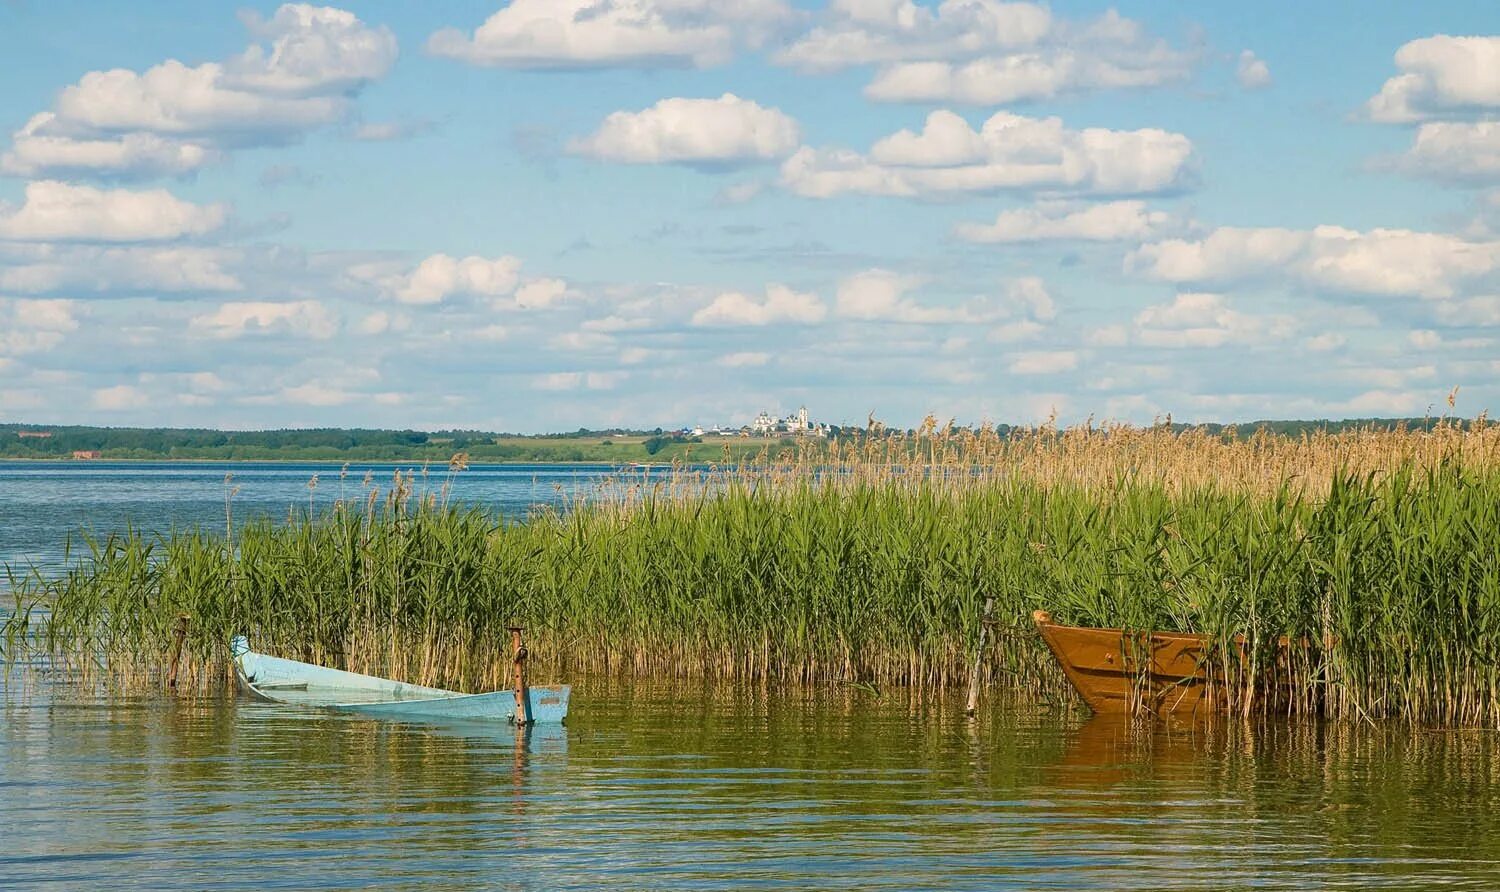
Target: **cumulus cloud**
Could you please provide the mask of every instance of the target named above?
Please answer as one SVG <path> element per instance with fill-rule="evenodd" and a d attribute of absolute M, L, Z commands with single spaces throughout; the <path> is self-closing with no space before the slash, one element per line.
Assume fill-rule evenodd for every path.
<path fill-rule="evenodd" d="M 976 300 L 953 306 L 930 306 L 907 294 L 923 284 L 922 279 L 882 269 L 872 269 L 845 278 L 839 283 L 836 299 L 836 312 L 839 317 L 850 320 L 915 324 L 979 323 L 993 320 L 1003 315 L 1003 310 L 991 302 Z"/>
<path fill-rule="evenodd" d="M 151 404 L 151 398 L 143 389 L 132 385 L 122 384 L 94 390 L 91 397 L 93 408 L 109 411 L 115 411 L 140 408 Z"/>
<path fill-rule="evenodd" d="M 358 89 L 387 73 L 397 54 L 396 39 L 386 28 L 370 28 L 347 10 L 286 3 L 269 20 L 247 19 L 252 32 L 269 45 L 253 45 L 227 61 L 190 66 L 172 59 L 141 72 L 124 69 L 91 72 L 61 92 L 52 110 L 35 115 L 13 136 L 11 149 L 0 158 L 0 171 L 20 175 L 168 175 L 192 172 L 238 146 L 286 142 L 345 116 Z"/>
<path fill-rule="evenodd" d="M 14 356 L 48 351 L 62 344 L 68 334 L 78 329 L 77 308 L 74 301 L 62 299 L 14 299 L 0 298 L 0 356 Z"/>
<path fill-rule="evenodd" d="M 225 292 L 241 290 L 243 283 L 227 266 L 241 257 L 240 252 L 231 249 L 190 246 L 110 246 L 51 244 L 26 246 L 32 249 L 21 261 L 0 269 L 0 289 L 31 293 L 87 290 L 100 293 L 163 292 Z"/>
<path fill-rule="evenodd" d="M 815 324 L 821 322 L 827 314 L 827 307 L 815 294 L 798 292 L 781 285 L 770 285 L 763 300 L 738 292 L 726 292 L 716 297 L 713 302 L 694 313 L 690 321 L 696 326 L 762 326 L 774 324 Z"/>
<path fill-rule="evenodd" d="M 338 332 L 339 322 L 337 315 L 321 302 L 308 300 L 282 303 L 272 302 L 227 302 L 218 306 L 213 312 L 195 316 L 190 320 L 189 328 L 192 332 L 214 338 L 231 339 L 252 335 L 275 334 L 319 340 L 326 340 Z"/>
<path fill-rule="evenodd" d="M 569 287 L 563 280 L 551 278 L 533 280 L 519 287 L 515 294 L 515 305 L 523 309 L 543 309 L 554 305 L 567 296 Z"/>
<path fill-rule="evenodd" d="M 1500 267 L 1500 242 L 1470 242 L 1453 235 L 1386 229 L 1363 232 L 1332 226 L 1321 226 L 1309 231 L 1272 228 L 1219 228 L 1200 240 L 1169 240 L 1142 246 L 1126 258 L 1126 269 L 1157 279 L 1177 283 L 1229 283 L 1253 279 L 1292 280 L 1325 291 L 1441 299 L 1452 297 L 1461 286 Z"/>
<path fill-rule="evenodd" d="M 436 254 L 426 258 L 409 274 L 392 281 L 394 296 L 403 303 L 416 304 L 431 304 L 440 302 L 453 295 L 472 295 L 494 297 L 510 294 L 517 286 L 521 261 L 513 256 L 504 256 L 492 259 L 476 256 L 457 258 L 444 254 Z"/>
<path fill-rule="evenodd" d="M 1399 168 L 1414 175 L 1463 183 L 1483 184 L 1500 181 L 1500 121 L 1478 121 L 1474 122 L 1430 122 L 1420 125 L 1410 149 L 1396 162 Z"/>
<path fill-rule="evenodd" d="M 1158 235 L 1170 225 L 1170 215 L 1163 211 L 1150 210 L 1144 201 L 1132 200 L 1087 204 L 1060 202 L 1040 202 L 1033 206 L 1000 212 L 993 224 L 961 223 L 954 228 L 954 235 L 966 241 L 981 243 L 1018 243 L 1052 241 L 1143 241 Z"/>
<path fill-rule="evenodd" d="M 1163 40 L 1149 36 L 1139 24 L 1111 10 L 1095 20 L 1078 23 L 1055 19 L 1044 5 L 993 0 L 946 0 L 933 9 L 907 0 L 876 2 L 842 0 L 829 4 L 823 22 L 777 55 L 777 61 L 810 72 L 826 72 L 861 65 L 879 65 L 865 95 L 880 101 L 937 102 L 995 105 L 1091 90 L 1151 87 L 1187 79 L 1197 64 L 1197 53 L 1174 49 Z"/>
<path fill-rule="evenodd" d="M 1236 70 L 1237 79 L 1242 88 L 1249 90 L 1260 89 L 1270 86 L 1272 82 L 1272 77 L 1268 66 L 1263 60 L 1259 59 L 1253 51 L 1247 49 L 1240 53 Z"/>
<path fill-rule="evenodd" d="M 221 204 L 202 206 L 178 199 L 165 190 L 135 191 L 120 189 L 107 190 L 55 181 L 37 181 L 26 185 L 24 200 L 20 207 L 11 210 L 0 203 L 0 239 L 38 241 L 98 241 L 121 242 L 160 241 L 205 234 L 219 227 L 225 219 L 227 209 Z"/>
<path fill-rule="evenodd" d="M 756 45 L 794 17 L 784 0 L 737 0 L 733 3 L 702 0 L 510 0 L 470 34 L 456 28 L 445 28 L 431 35 L 426 46 L 431 53 L 478 65 L 516 69 L 628 67 L 639 68 L 705 67 L 727 63 L 740 45 Z"/>
<path fill-rule="evenodd" d="M 1143 346 L 1162 348 L 1209 348 L 1257 342 L 1267 338 L 1286 338 L 1295 328 L 1295 321 L 1285 316 L 1269 317 L 1254 316 L 1234 311 L 1224 295 L 1205 293 L 1179 293 L 1171 303 L 1146 308 L 1135 316 L 1133 339 Z"/>
<path fill-rule="evenodd" d="M 976 130 L 954 112 L 941 110 L 930 113 L 921 132 L 902 130 L 877 142 L 866 156 L 849 150 L 802 148 L 781 166 L 782 185 L 802 196 L 821 198 L 850 193 L 912 197 L 1014 190 L 1109 194 L 1147 194 L 1172 190 L 1186 184 L 1193 147 L 1184 135 L 1153 129 L 1122 131 L 1095 128 L 1068 131 L 1059 118 L 1036 119 L 999 111 Z"/>
<path fill-rule="evenodd" d="M 570 152 L 610 161 L 643 164 L 676 163 L 695 165 L 731 165 L 772 161 L 789 155 L 800 144 L 800 129 L 796 121 L 776 108 L 767 108 L 727 92 L 717 99 L 667 98 L 640 112 L 616 112 L 608 116 L 593 135 L 569 143 Z"/>
<path fill-rule="evenodd" d="M 1500 37 L 1438 35 L 1408 42 L 1397 51 L 1394 62 L 1401 73 L 1387 80 L 1378 94 L 1367 103 L 1366 112 L 1372 120 L 1390 123 L 1407 123 L 1500 109 Z"/>
<path fill-rule="evenodd" d="M 1500 182 L 1500 123 L 1492 119 L 1500 107 L 1500 36 L 1454 36 L 1440 35 L 1411 41 L 1399 49 L 1394 60 L 1401 73 L 1387 80 L 1381 90 L 1365 106 L 1366 115 L 1376 122 L 1419 124 L 1411 149 L 1394 160 L 1393 166 L 1412 175 L 1454 182 L 1480 184 Z"/>

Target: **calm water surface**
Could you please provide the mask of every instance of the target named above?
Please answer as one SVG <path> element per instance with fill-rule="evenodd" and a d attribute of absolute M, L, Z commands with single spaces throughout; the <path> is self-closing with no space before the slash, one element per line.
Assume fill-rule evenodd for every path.
<path fill-rule="evenodd" d="M 477 465 L 450 477 L 445 465 L 433 465 L 424 476 L 421 464 L 361 463 L 344 466 L 335 463 L 172 462 L 74 462 L 0 461 L 0 563 L 54 567 L 61 563 L 68 534 L 84 530 L 103 536 L 130 526 L 147 533 L 200 528 L 223 531 L 226 521 L 226 496 L 232 492 L 232 513 L 235 524 L 253 516 L 287 517 L 289 510 L 325 509 L 338 499 L 361 499 L 373 486 L 387 491 L 396 469 L 415 471 L 417 491 L 437 492 L 451 480 L 451 500 L 487 507 L 509 517 L 523 517 L 538 505 L 557 505 L 595 490 L 600 480 L 619 471 L 610 465 L 574 464 Z"/>
<path fill-rule="evenodd" d="M 390 723 L 242 701 L 82 700 L 10 693 L 0 728 L 0 884 L 7 888 L 225 889 L 229 888 L 1104 889 L 1496 888 L 1500 883 L 1500 762 L 1489 734 L 1413 734 L 1397 729 L 1318 727 L 1140 729 L 1029 710 L 994 709 L 970 726 L 952 703 L 921 709 L 898 694 L 813 695 L 583 681 L 569 726 L 517 740 L 512 732 Z"/>

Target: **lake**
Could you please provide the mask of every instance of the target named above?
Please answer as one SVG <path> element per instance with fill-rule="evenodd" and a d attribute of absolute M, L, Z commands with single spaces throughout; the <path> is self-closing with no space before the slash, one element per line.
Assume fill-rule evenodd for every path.
<path fill-rule="evenodd" d="M 1500 754 L 1495 733 L 1363 724 L 1286 723 L 1138 726 L 1063 709 L 985 702 L 977 721 L 965 720 L 956 697 L 920 699 L 903 690 L 791 690 L 579 677 L 567 727 L 530 731 L 383 722 L 233 699 L 119 698 L 51 688 L 45 677 L 13 666 L 0 683 L 0 887 L 22 889 L 644 888 L 649 889 L 1492 889 L 1500 887 Z M 271 515 L 360 494 L 366 466 L 352 467 L 341 482 L 338 465 L 0 463 L 0 554 L 54 566 L 66 532 L 84 525 L 102 533 L 132 523 L 147 531 L 223 524 L 224 474 L 233 473 L 235 516 Z M 534 465 L 472 468 L 456 477 L 454 498 L 514 515 L 588 491 L 610 468 Z M 396 466 L 376 465 L 383 486 Z"/>
<path fill-rule="evenodd" d="M 0 461 L 0 563 L 57 568 L 61 563 L 68 534 L 87 529 L 97 536 L 124 530 L 128 523 L 147 533 L 195 528 L 224 530 L 227 495 L 235 524 L 254 516 L 285 517 L 290 510 L 324 510 L 340 499 L 361 500 L 372 486 L 388 491 L 395 470 L 416 471 L 416 490 L 436 493 L 450 481 L 452 501 L 489 508 L 507 517 L 522 517 L 537 505 L 559 505 L 594 490 L 603 479 L 619 472 L 614 466 L 593 464 L 474 465 L 452 476 L 445 465 L 432 465 L 424 476 L 421 463 L 341 463 Z"/>
<path fill-rule="evenodd" d="M 1500 765 L 1492 734 L 1412 734 L 1404 729 L 1316 725 L 1134 729 L 1128 724 L 1027 709 L 987 709 L 980 722 L 965 722 L 956 703 L 914 705 L 901 693 L 767 693 L 733 688 L 581 680 L 570 724 L 517 739 L 512 732 L 397 724 L 242 701 L 115 700 L 9 696 L 0 728 L 1 885 L 11 888 L 217 889 L 448 888 L 557 889 L 1122 889 L 1495 888 L 1500 882 Z"/>

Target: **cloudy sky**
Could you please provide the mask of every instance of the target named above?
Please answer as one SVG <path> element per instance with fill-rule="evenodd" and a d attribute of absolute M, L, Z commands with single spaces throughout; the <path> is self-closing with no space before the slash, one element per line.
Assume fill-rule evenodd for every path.
<path fill-rule="evenodd" d="M 442 3 L 352 2 L 342 7 L 8 0 L 0 15 L 0 420 L 153 425 L 459 427 L 524 431 L 733 422 L 806 404 L 821 421 L 914 423 L 929 412 L 966 422 L 1085 418 L 1211 420 L 1424 414 L 1458 385 L 1460 413 L 1500 407 L 1500 44 L 1493 0 L 1225 4 L 867 0 L 529 0 Z"/>

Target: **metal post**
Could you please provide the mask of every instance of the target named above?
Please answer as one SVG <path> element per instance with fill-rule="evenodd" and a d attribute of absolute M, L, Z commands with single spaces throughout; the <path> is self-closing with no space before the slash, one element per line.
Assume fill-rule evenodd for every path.
<path fill-rule="evenodd" d="M 526 648 L 522 640 L 522 627 L 510 627 L 512 641 L 514 673 L 514 687 L 516 702 L 514 721 L 518 727 L 530 724 L 531 720 L 528 694 L 525 679 L 525 665 L 528 655 Z"/>
<path fill-rule="evenodd" d="M 979 686 L 981 666 L 990 627 L 993 623 L 993 614 L 994 598 L 991 596 L 986 598 L 978 643 L 974 656 L 967 697 L 966 714 L 972 716 L 976 713 L 979 694 Z"/>

